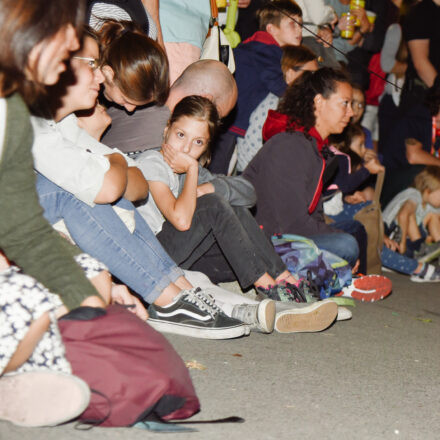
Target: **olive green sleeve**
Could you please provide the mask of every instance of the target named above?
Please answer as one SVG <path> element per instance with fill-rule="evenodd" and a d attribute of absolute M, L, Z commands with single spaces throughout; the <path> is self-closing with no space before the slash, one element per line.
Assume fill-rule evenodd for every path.
<path fill-rule="evenodd" d="M 77 248 L 71 245 L 52 228 L 43 216 L 43 211 L 39 203 L 35 185 L 35 178 L 31 149 L 33 136 L 27 108 L 19 96 L 15 95 L 7 99 L 6 130 L 0 164 L 0 247 L 9 259 L 23 270 L 23 272 L 34 277 L 52 292 L 58 294 L 68 309 L 76 308 L 86 297 L 99 295 L 80 268 L 72 257 L 82 252 Z"/>

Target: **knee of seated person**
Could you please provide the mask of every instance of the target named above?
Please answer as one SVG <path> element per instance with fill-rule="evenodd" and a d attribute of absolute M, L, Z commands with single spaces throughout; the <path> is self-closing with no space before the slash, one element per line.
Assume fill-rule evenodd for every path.
<path fill-rule="evenodd" d="M 341 246 L 344 250 L 345 254 L 345 258 L 352 266 L 356 262 L 359 257 L 359 246 L 356 238 L 349 234 L 345 233 L 341 235 Z"/>
<path fill-rule="evenodd" d="M 231 207 L 228 201 L 223 197 L 215 193 L 210 193 L 202 196 L 198 198 L 197 203 L 200 206 L 211 206 L 216 208 L 217 209 L 231 209 Z"/>

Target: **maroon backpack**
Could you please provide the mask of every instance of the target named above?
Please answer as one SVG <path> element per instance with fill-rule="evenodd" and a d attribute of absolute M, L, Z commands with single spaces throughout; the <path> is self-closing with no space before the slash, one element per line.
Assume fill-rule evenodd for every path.
<path fill-rule="evenodd" d="M 89 406 L 79 419 L 85 422 L 99 424 L 103 426 L 130 426 L 142 420 L 167 420 L 188 418 L 200 410 L 200 405 L 187 369 L 182 360 L 165 338 L 141 320 L 121 306 L 114 305 L 105 310 L 101 309 L 81 308 L 74 310 L 58 322 L 66 350 L 66 356 L 72 366 L 73 373 L 84 380 L 92 390 L 92 398 Z M 87 313 L 92 313 L 95 317 L 97 312 L 102 315 L 88 320 Z"/>

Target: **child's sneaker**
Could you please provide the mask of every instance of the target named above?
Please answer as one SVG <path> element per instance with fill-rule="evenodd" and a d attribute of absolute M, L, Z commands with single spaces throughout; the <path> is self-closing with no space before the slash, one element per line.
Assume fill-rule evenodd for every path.
<path fill-rule="evenodd" d="M 289 283 L 284 283 L 271 286 L 268 288 L 260 287 L 256 287 L 257 296 L 257 300 L 262 300 L 266 298 L 272 299 L 273 301 L 290 302 L 302 303 L 307 301 L 305 295 L 300 286 L 299 287 Z"/>
<path fill-rule="evenodd" d="M 380 300 L 384 298 L 390 294 L 392 290 L 392 282 L 387 277 L 380 275 L 364 275 L 366 276 L 353 277 L 352 282 L 349 286 L 343 288 L 336 296 L 340 296 L 352 298 L 362 301 L 368 302 L 372 302 Z"/>
<path fill-rule="evenodd" d="M 440 282 L 440 267 L 429 264 L 424 264 L 422 268 L 419 273 L 411 275 L 410 280 L 414 282 L 424 283 L 427 282 Z"/>
<path fill-rule="evenodd" d="M 225 339 L 236 338 L 248 334 L 249 327 L 234 318 L 230 318 L 221 311 L 210 296 L 206 294 L 199 288 L 192 288 L 194 289 L 181 291 L 175 298 L 173 302 L 165 307 L 161 307 L 154 304 L 150 305 L 149 310 L 149 318 L 146 322 L 159 331 L 200 338 L 211 339 Z"/>
<path fill-rule="evenodd" d="M 233 306 L 232 317 L 249 325 L 259 331 L 265 333 L 270 333 L 274 330 L 275 312 L 275 302 L 270 299 L 265 299 L 257 304 L 241 304 Z"/>
<path fill-rule="evenodd" d="M 47 370 L 37 370 L 28 372 L 6 374 L 0 378 L 0 419 L 8 421 L 20 426 L 32 427 L 53 426 L 67 422 L 79 416 L 88 406 L 90 399 L 90 391 L 88 385 L 78 377 L 69 374 Z"/>

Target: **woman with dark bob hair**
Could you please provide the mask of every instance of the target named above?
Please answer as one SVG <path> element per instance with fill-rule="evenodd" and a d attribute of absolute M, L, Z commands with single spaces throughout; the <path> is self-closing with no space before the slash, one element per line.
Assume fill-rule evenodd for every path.
<path fill-rule="evenodd" d="M 327 138 L 330 134 L 342 132 L 353 114 L 351 106 L 352 89 L 347 77 L 341 72 L 326 67 L 314 72 L 306 72 L 291 86 L 287 89 L 279 104 L 278 111 L 270 111 L 263 129 L 263 137 L 267 142 L 247 167 L 243 175 L 253 183 L 257 193 L 256 219 L 268 236 L 279 233 L 292 233 L 312 238 L 318 247 L 332 252 L 348 261 L 352 267 L 356 267 L 359 256 L 359 245 L 352 233 L 366 243 L 366 234 L 361 224 L 353 221 L 340 224 L 327 225 L 324 220 L 321 194 L 325 177 L 330 170 L 325 161 Z M 344 234 L 340 229 L 350 232 Z"/>

